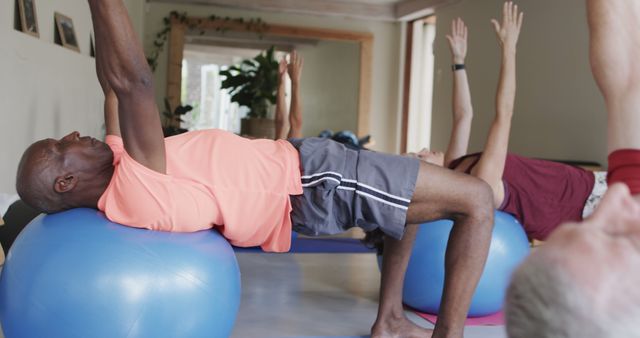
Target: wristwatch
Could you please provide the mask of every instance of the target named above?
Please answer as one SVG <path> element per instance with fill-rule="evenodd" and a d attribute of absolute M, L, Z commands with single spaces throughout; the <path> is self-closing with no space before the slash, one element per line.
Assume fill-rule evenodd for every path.
<path fill-rule="evenodd" d="M 452 67 L 452 71 L 455 71 L 465 69 L 465 64 L 453 64 Z"/>

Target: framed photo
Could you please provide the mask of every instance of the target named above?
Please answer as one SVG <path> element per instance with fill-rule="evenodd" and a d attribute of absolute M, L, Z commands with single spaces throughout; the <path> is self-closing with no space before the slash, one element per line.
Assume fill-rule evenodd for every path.
<path fill-rule="evenodd" d="M 37 18 L 35 3 L 35 0 L 18 0 L 19 13 L 20 17 L 20 23 L 21 31 L 30 35 L 37 37 L 39 37 L 39 32 Z"/>
<path fill-rule="evenodd" d="M 78 41 L 72 19 L 62 14 L 55 12 L 55 20 L 61 44 L 65 47 L 76 51 L 80 52 Z"/>

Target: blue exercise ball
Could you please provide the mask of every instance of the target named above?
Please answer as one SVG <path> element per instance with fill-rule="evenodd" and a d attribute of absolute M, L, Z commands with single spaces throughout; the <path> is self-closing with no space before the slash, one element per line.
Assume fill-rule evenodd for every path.
<path fill-rule="evenodd" d="M 240 273 L 231 245 L 215 230 L 192 233 L 178 233 L 158 232 L 127 227 L 110 222 L 102 213 L 92 209 L 75 209 L 34 219 L 21 233 L 11 248 L 0 277 L 0 318 L 6 338 L 45 337 L 49 338 L 136 337 L 228 337 L 231 333 L 240 303 Z"/>
<path fill-rule="evenodd" d="M 509 214 L 497 211 L 494 220 L 494 227 L 489 252 L 482 276 L 472 299 L 468 315 L 472 317 L 488 316 L 501 310 L 511 274 L 530 252 L 530 246 L 526 235 L 520 223 Z M 453 222 L 448 220 L 440 220 L 420 225 L 405 277 L 403 296 L 403 300 L 406 305 L 425 313 L 438 314 L 443 290 L 444 280 L 445 252 Z"/>

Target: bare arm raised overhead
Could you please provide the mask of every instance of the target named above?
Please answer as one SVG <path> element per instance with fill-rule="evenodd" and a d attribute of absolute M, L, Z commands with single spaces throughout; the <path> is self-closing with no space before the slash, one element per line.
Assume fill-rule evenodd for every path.
<path fill-rule="evenodd" d="M 118 101 L 115 93 L 109 84 L 104 74 L 103 58 L 96 58 L 96 68 L 97 76 L 105 97 L 104 108 L 104 116 L 107 135 L 113 135 L 121 137 L 118 114 Z"/>
<path fill-rule="evenodd" d="M 276 95 L 275 120 L 275 139 L 284 139 L 287 133 L 286 130 L 287 123 L 286 119 L 287 115 L 287 109 L 286 105 L 285 94 L 286 88 L 285 83 L 287 72 L 287 63 L 284 57 L 279 61 L 278 78 L 278 87 Z"/>
<path fill-rule="evenodd" d="M 292 91 L 291 106 L 289 118 L 290 129 L 288 134 L 288 138 L 302 138 L 302 114 L 300 92 L 299 94 L 300 81 L 303 65 L 303 60 L 302 56 L 298 54 L 296 50 L 291 53 L 291 58 L 288 67 L 288 72 L 292 82 Z"/>
<path fill-rule="evenodd" d="M 500 205 L 504 198 L 504 189 L 502 179 L 507 154 L 511 122 L 514 106 L 516 86 L 516 46 L 523 20 L 523 13 L 518 11 L 518 6 L 510 2 L 506 2 L 503 7 L 503 14 L 502 23 L 492 20 L 502 51 L 502 59 L 499 82 L 496 97 L 496 114 L 482 155 L 476 167 L 472 170 L 472 174 L 486 181 L 492 188 L 494 195 L 494 202 L 496 206 Z"/>
<path fill-rule="evenodd" d="M 96 61 L 102 70 L 103 80 L 110 86 L 117 97 L 119 124 L 125 148 L 131 157 L 149 169 L 163 174 L 166 170 L 164 140 L 161 127 L 160 118 L 155 101 L 152 74 L 148 66 L 140 44 L 134 32 L 127 12 L 121 0 L 89 0 L 96 40 Z"/>
<path fill-rule="evenodd" d="M 453 126 L 448 147 L 445 154 L 445 159 L 444 166 L 448 167 L 449 163 L 458 158 L 467 154 L 471 126 L 473 115 L 473 111 L 469 86 L 467 75 L 465 68 L 453 69 L 453 91 L 452 100 Z M 464 65 L 467 51 L 467 36 L 468 30 L 462 19 L 458 18 L 452 21 L 451 28 L 451 35 L 447 35 L 447 38 L 451 52 L 454 65 Z"/>
<path fill-rule="evenodd" d="M 302 120 L 301 103 L 299 90 L 303 61 L 302 57 L 294 50 L 290 55 L 290 61 L 288 64 L 284 58 L 279 62 L 278 87 L 276 101 L 276 112 L 275 116 L 276 134 L 276 139 L 293 138 L 302 138 Z M 290 111 L 287 115 L 285 95 L 285 81 L 287 72 L 291 79 L 292 95 Z M 289 132 L 286 131 L 287 122 L 289 125 Z"/>

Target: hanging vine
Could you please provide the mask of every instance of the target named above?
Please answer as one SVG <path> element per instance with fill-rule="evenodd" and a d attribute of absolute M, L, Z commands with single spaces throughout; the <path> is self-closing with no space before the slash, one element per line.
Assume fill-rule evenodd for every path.
<path fill-rule="evenodd" d="M 263 33 L 268 30 L 268 25 L 259 18 L 253 18 L 247 21 L 243 18 L 220 17 L 215 15 L 212 15 L 206 18 L 195 20 L 189 20 L 186 12 L 171 11 L 169 15 L 163 18 L 163 27 L 156 35 L 154 39 L 151 51 L 147 57 L 147 61 L 152 70 L 155 71 L 158 65 L 158 59 L 169 37 L 173 21 L 176 20 L 182 24 L 186 24 L 189 29 L 198 29 L 201 24 L 205 22 L 223 22 L 214 31 L 224 33 L 231 29 L 232 25 L 244 24 L 247 31 L 257 33 L 260 40 L 263 36 Z M 207 31 L 200 28 L 199 34 L 204 35 Z"/>

